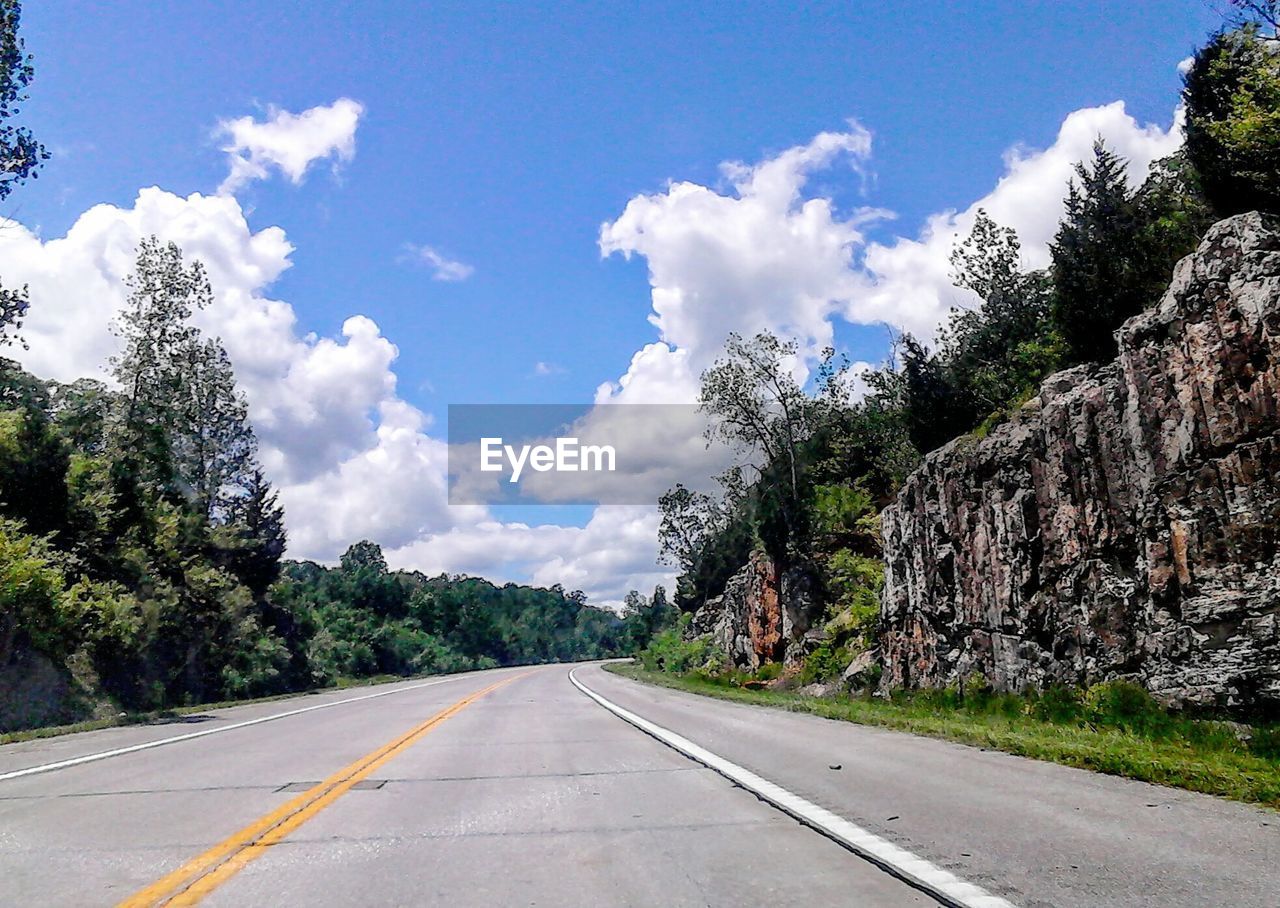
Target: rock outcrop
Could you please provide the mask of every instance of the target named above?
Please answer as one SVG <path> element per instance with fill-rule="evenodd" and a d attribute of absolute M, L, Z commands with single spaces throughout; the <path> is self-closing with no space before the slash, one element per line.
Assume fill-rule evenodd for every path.
<path fill-rule="evenodd" d="M 1156 307 L 1129 320 L 1118 332 L 1119 359 L 1100 367 L 1079 367 L 1051 376 L 1027 406 L 984 439 L 960 438 L 927 457 L 883 515 L 887 583 L 882 598 L 884 686 L 940 686 L 978 671 L 1001 690 L 1132 677 L 1169 704 L 1280 707 L 1280 220 L 1255 213 L 1230 218 L 1213 227 L 1198 250 L 1178 264 L 1171 286 Z"/>
<path fill-rule="evenodd" d="M 707 600 L 692 618 L 688 632 L 693 635 L 708 635 L 714 644 L 725 653 L 734 667 L 754 671 L 767 662 L 792 663 L 800 654 L 799 644 L 808 630 L 813 604 L 807 575 L 798 570 L 780 571 L 772 559 L 757 550 L 748 563 L 728 581 L 722 594 Z"/>

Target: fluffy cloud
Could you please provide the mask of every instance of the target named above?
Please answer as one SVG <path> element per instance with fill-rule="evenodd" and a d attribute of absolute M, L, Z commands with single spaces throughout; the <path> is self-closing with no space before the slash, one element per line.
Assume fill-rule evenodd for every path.
<path fill-rule="evenodd" d="M 671 402 L 695 400 L 698 374 L 715 358 L 730 330 L 746 335 L 765 330 L 797 338 L 808 356 L 831 341 L 835 317 L 857 324 L 887 324 L 931 340 L 952 307 L 974 305 L 973 294 L 950 286 L 950 250 L 971 229 L 978 207 L 1019 233 L 1028 269 L 1048 263 L 1048 246 L 1063 212 L 1063 197 L 1075 162 L 1088 158 L 1098 136 L 1128 161 L 1130 181 L 1142 181 L 1152 161 L 1174 152 L 1181 143 L 1181 111 L 1169 129 L 1136 123 L 1121 102 L 1071 112 L 1050 147 L 1038 150 L 1016 145 L 1005 154 L 1003 174 L 992 191 L 962 211 L 944 211 L 930 217 L 917 237 L 868 242 L 864 234 L 871 224 L 889 216 L 882 210 L 865 207 L 840 217 L 831 199 L 804 195 L 808 176 L 845 158 L 859 177 L 871 153 L 871 136 L 854 121 L 847 132 L 824 134 L 751 167 L 734 161 L 721 166 L 731 185 L 729 192 L 687 182 L 672 182 L 664 192 L 634 196 L 617 220 L 602 225 L 599 242 L 602 255 L 643 256 L 648 266 L 653 322 L 664 343 L 647 345 L 637 352 L 624 376 L 599 388 L 597 401 Z"/>
<path fill-rule="evenodd" d="M 222 150 L 228 154 L 229 173 L 219 188 L 219 194 L 232 194 L 253 180 L 265 179 L 272 168 L 279 170 L 295 184 L 301 183 L 310 166 L 318 160 L 332 159 L 335 167 L 355 155 L 355 133 L 364 109 L 360 103 L 348 98 L 341 98 L 329 105 L 313 107 L 297 114 L 274 107 L 268 109 L 266 119 L 261 122 L 249 116 L 220 121 L 215 135 L 227 141 Z"/>
<path fill-rule="evenodd" d="M 124 278 L 131 272 L 139 240 L 153 234 L 182 247 L 186 256 L 204 263 L 215 291 L 215 304 L 198 318 L 204 328 L 223 339 L 251 404 L 252 418 L 263 443 L 263 459 L 278 482 L 303 481 L 375 441 L 373 413 L 394 394 L 395 377 L 389 368 L 398 352 L 372 321 L 358 316 L 344 323 L 342 339 L 298 337 L 293 307 L 266 295 L 266 289 L 290 264 L 291 245 L 278 227 L 252 231 L 234 197 L 193 195 L 183 198 L 153 187 L 141 191 L 131 209 L 99 204 L 81 216 L 63 237 L 45 242 L 21 225 L 0 233 L 0 272 L 16 282 L 30 283 L 32 304 L 23 332 L 30 349 L 18 355 L 35 374 L 67 381 L 86 375 L 103 377 L 106 360 L 118 347 L 110 325 L 125 302 Z"/>
<path fill-rule="evenodd" d="M 673 182 L 661 193 L 635 196 L 617 219 L 601 226 L 599 245 L 603 255 L 643 256 L 648 264 L 653 312 L 650 318 L 664 342 L 686 352 L 690 369 L 705 367 L 731 330 L 750 335 L 767 329 L 796 337 L 812 349 L 831 342 L 830 312 L 851 292 L 853 252 L 864 241 L 860 227 L 876 213 L 863 209 L 846 218 L 837 217 L 831 200 L 801 195 L 809 174 L 844 158 L 857 169 L 871 152 L 871 135 L 854 121 L 846 132 L 826 133 L 754 166 L 731 161 L 720 168 L 733 187 L 728 195 L 691 182 Z"/>
<path fill-rule="evenodd" d="M 1136 123 L 1120 101 L 1107 105 L 1075 111 L 1066 117 L 1052 145 L 1042 151 L 1016 146 L 1005 154 L 1005 171 L 993 190 L 961 211 L 946 211 L 931 216 L 917 238 L 899 238 L 887 243 L 872 243 L 865 249 L 863 270 L 841 308 L 841 315 L 849 321 L 866 324 L 883 322 L 931 339 L 953 306 L 972 306 L 976 300 L 967 292 L 950 286 L 950 251 L 971 230 L 978 208 L 985 209 L 994 220 L 1017 231 L 1021 243 L 1025 268 L 1040 268 L 1049 263 L 1049 245 L 1064 211 L 1064 195 L 1076 162 L 1090 158 L 1095 140 L 1102 137 L 1111 149 L 1127 159 L 1131 185 L 1143 181 L 1152 162 L 1175 152 L 1182 142 L 1182 113 L 1179 109 L 1169 129 Z"/>
<path fill-rule="evenodd" d="M 423 265 L 431 269 L 433 279 L 444 282 L 458 282 L 471 277 L 475 270 L 471 265 L 449 258 L 431 246 L 417 246 L 413 244 L 405 244 L 404 252 L 399 261 Z"/>
<path fill-rule="evenodd" d="M 206 264 L 216 300 L 199 318 L 204 329 L 223 338 L 248 399 L 264 462 L 287 510 L 291 556 L 332 561 L 355 539 L 376 539 L 394 553 L 393 562 L 403 566 L 491 575 L 496 550 L 519 562 L 505 578 L 582 587 L 598 602 L 615 602 L 632 586 L 647 589 L 668 573 L 656 566 L 656 518 L 652 508 L 609 509 L 583 528 L 500 523 L 481 507 L 448 506 L 446 489 L 447 445 L 431 435 L 428 417 L 397 396 L 394 363 L 399 351 L 368 317 L 356 315 L 345 320 L 339 337 L 300 335 L 293 306 L 269 296 L 270 284 L 290 266 L 291 243 L 277 226 L 253 231 L 235 197 L 194 194 L 185 198 L 154 188 L 142 190 L 131 207 L 95 206 L 76 220 L 65 236 L 45 241 L 19 224 L 0 232 L 0 271 L 9 282 L 30 284 L 32 306 L 22 332 L 30 347 L 5 350 L 38 375 L 68 381 L 87 375 L 104 378 L 106 361 L 119 344 L 108 326 L 124 304 L 123 278 L 131 272 L 139 239 L 153 234 L 181 245 L 187 257 Z"/>

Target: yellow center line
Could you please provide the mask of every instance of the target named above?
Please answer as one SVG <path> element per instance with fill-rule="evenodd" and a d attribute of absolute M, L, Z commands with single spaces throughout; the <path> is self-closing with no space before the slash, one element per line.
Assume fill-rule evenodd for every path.
<path fill-rule="evenodd" d="M 490 685 L 465 697 L 432 716 L 405 734 L 348 765 L 305 792 L 238 831 L 160 879 L 121 902 L 117 908 L 194 905 L 251 862 L 339 798 L 355 784 L 408 748 L 438 725 L 489 693 L 531 673 L 526 672 Z"/>

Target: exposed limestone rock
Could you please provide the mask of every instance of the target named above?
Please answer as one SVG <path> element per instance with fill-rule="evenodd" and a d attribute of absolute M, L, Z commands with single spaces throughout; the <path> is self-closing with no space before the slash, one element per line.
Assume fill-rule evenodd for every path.
<path fill-rule="evenodd" d="M 808 575 L 799 570 L 780 572 L 772 559 L 760 552 L 754 552 L 748 564 L 729 580 L 722 595 L 707 600 L 692 618 L 689 631 L 693 635 L 709 635 L 716 646 L 723 650 L 735 667 L 753 671 L 767 662 L 792 662 L 799 656 L 801 648 L 798 644 L 809 629 L 811 613 L 814 607 Z"/>
<path fill-rule="evenodd" d="M 1012 420 L 981 440 L 962 437 L 929 456 L 882 515 L 887 578 L 882 603 L 884 686 L 944 686 L 976 670 L 1000 689 L 1018 690 L 1056 681 L 1079 684 L 1123 676 L 1137 679 L 1166 702 L 1239 706 L 1280 703 L 1280 220 L 1252 213 L 1216 224 L 1195 254 L 1182 261 L 1158 306 L 1129 320 L 1118 333 L 1120 358 L 1102 367 L 1077 367 L 1052 376 Z"/>

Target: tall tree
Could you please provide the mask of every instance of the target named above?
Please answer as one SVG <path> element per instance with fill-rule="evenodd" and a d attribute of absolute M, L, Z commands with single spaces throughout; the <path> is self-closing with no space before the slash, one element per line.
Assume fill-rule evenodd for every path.
<path fill-rule="evenodd" d="M 190 414 L 189 367 L 193 349 L 199 344 L 199 330 L 189 322 L 192 315 L 212 302 L 212 291 L 203 267 L 199 262 L 185 263 L 180 248 L 174 243 L 163 244 L 154 236 L 141 241 L 134 271 L 125 282 L 129 292 L 125 308 L 113 327 L 123 342 L 123 351 L 112 358 L 113 374 L 122 391 L 109 431 L 109 446 L 116 461 L 141 481 L 167 489 L 172 482 L 174 464 L 170 430 Z"/>
<path fill-rule="evenodd" d="M 18 33 L 21 19 L 21 3 L 17 0 L 0 0 L 0 200 L 7 198 L 14 188 L 27 179 L 37 177 L 40 165 L 50 156 L 44 147 L 36 141 L 29 129 L 11 124 L 8 120 L 20 113 L 20 105 L 28 98 L 27 89 L 34 75 L 33 57 L 26 52 L 24 42 Z"/>
<path fill-rule="evenodd" d="M 1056 366 L 1059 343 L 1052 325 L 1050 284 L 1046 273 L 1021 271 L 1020 246 L 1014 230 L 997 225 L 983 210 L 979 210 L 971 235 L 955 249 L 951 257 L 954 285 L 973 290 L 983 301 L 978 309 L 954 309 L 942 337 L 940 354 L 955 385 L 967 391 L 982 416 L 1000 410 L 1032 387 Z"/>
<path fill-rule="evenodd" d="M 802 501 L 802 445 L 846 402 L 845 365 L 827 349 L 818 365 L 816 395 L 810 396 L 795 376 L 799 353 L 797 343 L 763 332 L 748 340 L 733 332 L 726 341 L 725 355 L 702 374 L 699 401 L 702 410 L 712 419 L 707 431 L 709 439 L 723 439 L 747 458 L 745 464 L 759 476 L 767 470 L 777 473 L 783 487 L 780 502 L 789 531 L 795 532 Z"/>
<path fill-rule="evenodd" d="M 1076 178 L 1069 183 L 1065 214 L 1051 247 L 1054 282 L 1053 315 L 1072 362 L 1106 362 L 1117 354 L 1113 333 L 1125 319 L 1149 305 L 1150 287 L 1142 268 L 1139 238 L 1143 219 L 1126 180 L 1126 161 L 1107 148 L 1100 138 L 1094 145 L 1092 162 L 1076 164 Z"/>

